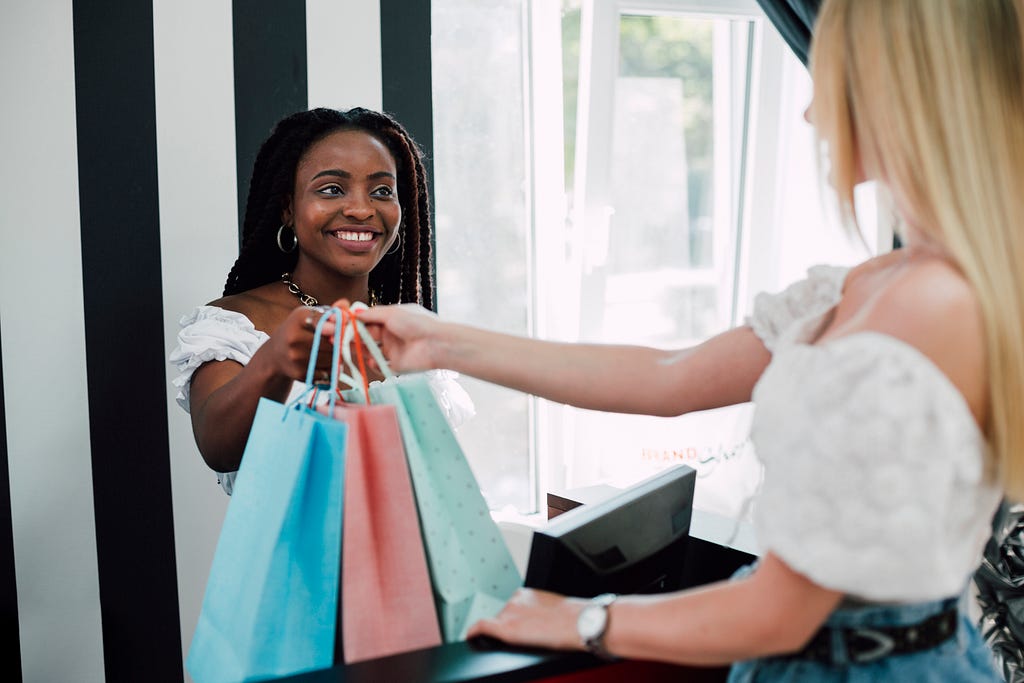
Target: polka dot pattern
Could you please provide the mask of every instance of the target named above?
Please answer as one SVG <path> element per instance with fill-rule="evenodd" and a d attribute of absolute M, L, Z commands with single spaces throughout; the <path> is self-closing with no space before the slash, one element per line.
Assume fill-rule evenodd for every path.
<path fill-rule="evenodd" d="M 479 619 L 495 615 L 522 582 L 499 529 L 488 513 L 488 508 L 466 458 L 424 375 L 404 375 L 371 386 L 371 401 L 395 405 L 416 498 L 425 548 L 445 642 L 464 639 L 467 628 Z"/>

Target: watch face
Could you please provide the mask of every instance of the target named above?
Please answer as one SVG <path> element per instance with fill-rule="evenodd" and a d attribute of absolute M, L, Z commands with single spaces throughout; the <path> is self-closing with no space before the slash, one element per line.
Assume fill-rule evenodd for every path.
<path fill-rule="evenodd" d="M 603 606 L 590 604 L 586 606 L 580 613 L 578 621 L 578 627 L 579 633 L 583 640 L 587 641 L 598 637 L 603 633 L 607 619 L 607 614 L 606 610 Z"/>

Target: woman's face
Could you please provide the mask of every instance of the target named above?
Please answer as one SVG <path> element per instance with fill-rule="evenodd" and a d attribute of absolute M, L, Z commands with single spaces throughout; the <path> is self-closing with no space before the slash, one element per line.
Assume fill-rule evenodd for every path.
<path fill-rule="evenodd" d="M 859 148 L 855 148 L 855 175 L 854 184 L 856 185 L 867 181 L 872 180 L 865 171 Z M 817 128 L 814 117 L 814 101 L 812 97 L 812 101 L 808 104 L 803 113 L 804 120 L 812 126 Z M 829 163 L 828 180 L 833 186 L 835 182 L 831 168 L 831 158 L 825 159 Z"/>
<path fill-rule="evenodd" d="M 332 133 L 310 147 L 297 165 L 293 195 L 282 216 L 285 223 L 293 225 L 299 244 L 299 261 L 296 267 L 297 272 L 318 264 L 336 273 L 351 277 L 365 276 L 374 268 L 394 242 L 401 222 L 401 207 L 398 200 L 396 163 L 387 147 L 375 137 L 361 130 L 343 130 Z"/>

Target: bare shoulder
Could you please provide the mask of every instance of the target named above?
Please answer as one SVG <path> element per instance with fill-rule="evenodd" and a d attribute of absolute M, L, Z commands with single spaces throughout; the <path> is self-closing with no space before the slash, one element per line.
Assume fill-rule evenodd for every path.
<path fill-rule="evenodd" d="M 980 303 L 969 281 L 954 265 L 937 258 L 924 258 L 902 267 L 880 291 L 867 312 L 863 327 L 890 335 L 914 347 L 926 356 L 948 377 L 964 396 L 978 419 L 984 416 L 987 391 L 985 330 Z"/>
<path fill-rule="evenodd" d="M 294 301 L 290 298 L 282 298 L 277 291 L 278 287 L 273 287 L 273 283 L 211 301 L 208 305 L 239 313 L 247 317 L 253 324 L 256 329 L 269 334 L 282 322 L 294 308 Z"/>
<path fill-rule="evenodd" d="M 924 350 L 947 337 L 963 342 L 975 341 L 983 346 L 983 329 L 980 305 L 973 289 L 966 277 L 953 265 L 941 259 L 930 258 L 906 265 L 881 288 L 868 316 L 868 327 L 878 326 L 883 331 L 905 340 Z"/>

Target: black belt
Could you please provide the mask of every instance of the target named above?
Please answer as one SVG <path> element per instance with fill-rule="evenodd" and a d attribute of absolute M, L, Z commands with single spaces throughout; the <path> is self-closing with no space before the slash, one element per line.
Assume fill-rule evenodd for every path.
<path fill-rule="evenodd" d="M 833 645 L 837 637 L 845 649 L 847 662 L 860 664 L 871 662 L 890 655 L 908 654 L 933 648 L 953 637 L 957 630 L 959 613 L 955 606 L 915 624 L 901 626 L 846 628 L 822 627 L 804 648 L 791 657 L 838 664 L 844 659 L 835 653 Z"/>

